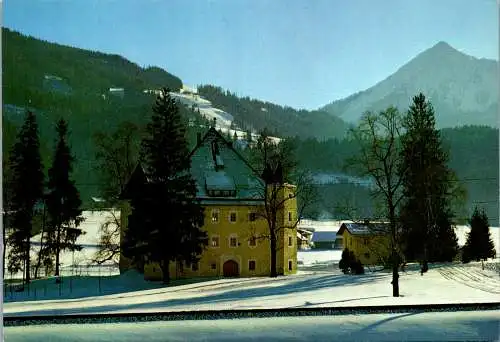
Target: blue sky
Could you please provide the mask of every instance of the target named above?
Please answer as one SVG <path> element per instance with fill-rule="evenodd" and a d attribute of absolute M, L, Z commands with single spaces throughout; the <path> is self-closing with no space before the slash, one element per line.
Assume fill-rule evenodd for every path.
<path fill-rule="evenodd" d="M 385 78 L 419 53 L 440 41 L 445 41 L 457 49 L 473 56 L 498 59 L 498 13 L 496 0 L 248 0 L 29 0 L 8 0 L 3 3 L 3 26 L 43 39 L 67 45 L 119 54 L 142 66 L 157 65 L 178 76 L 188 85 L 211 83 L 240 94 L 298 108 L 315 108 L 369 87 Z"/>

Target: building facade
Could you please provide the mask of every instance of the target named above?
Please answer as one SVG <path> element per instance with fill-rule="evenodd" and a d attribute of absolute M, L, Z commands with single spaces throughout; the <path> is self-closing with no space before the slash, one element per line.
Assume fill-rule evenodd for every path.
<path fill-rule="evenodd" d="M 211 277 L 266 276 L 270 275 L 270 262 L 271 258 L 268 223 L 264 214 L 264 201 L 265 185 L 261 178 L 249 164 L 220 133 L 211 127 L 203 138 L 199 137 L 198 144 L 191 154 L 191 173 L 197 184 L 197 198 L 204 208 L 205 219 L 203 229 L 207 232 L 209 241 L 197 264 L 189 265 L 172 261 L 169 266 L 171 278 Z M 278 273 L 283 275 L 295 273 L 297 265 L 297 205 L 294 193 L 295 189 L 293 185 L 280 186 L 279 196 L 284 204 L 278 214 L 278 226 L 283 228 L 278 231 L 277 262 Z M 158 280 L 162 278 L 160 266 L 153 263 L 146 263 L 144 267 L 145 279 Z M 121 217 L 122 221 L 121 244 L 126 236 L 127 219 L 131 211 L 130 205 L 125 201 Z M 120 256 L 120 272 L 132 267 L 129 260 Z M 130 179 L 142 179 L 137 174 Z"/>
<path fill-rule="evenodd" d="M 388 224 L 373 224 L 343 223 L 336 234 L 343 237 L 343 247 L 348 249 L 353 252 L 357 259 L 364 265 L 377 265 L 384 264 L 388 258 L 390 253 L 390 236 L 388 233 Z"/>

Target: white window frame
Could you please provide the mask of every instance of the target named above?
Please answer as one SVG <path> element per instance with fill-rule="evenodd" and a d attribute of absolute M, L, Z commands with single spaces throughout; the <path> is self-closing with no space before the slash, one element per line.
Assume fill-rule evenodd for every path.
<path fill-rule="evenodd" d="M 220 210 L 218 209 L 212 209 L 211 214 L 211 223 L 214 224 L 218 224 L 220 221 Z M 214 221 L 214 216 L 215 212 L 217 215 L 217 219 L 218 220 Z"/>
<path fill-rule="evenodd" d="M 230 236 L 228 238 L 228 244 L 229 248 L 237 248 L 238 246 L 238 238 L 237 234 L 230 234 Z M 231 246 L 231 240 L 232 238 L 236 239 L 236 244 L 235 246 Z"/>
<path fill-rule="evenodd" d="M 211 235 L 210 238 L 210 247 L 213 248 L 220 248 L 220 236 L 218 235 Z M 212 245 L 213 238 L 217 238 L 218 239 L 218 243 L 217 246 L 213 246 L 213 243 Z"/>

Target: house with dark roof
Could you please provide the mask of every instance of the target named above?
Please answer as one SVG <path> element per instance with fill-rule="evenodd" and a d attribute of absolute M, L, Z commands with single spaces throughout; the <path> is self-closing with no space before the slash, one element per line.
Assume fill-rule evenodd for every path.
<path fill-rule="evenodd" d="M 332 231 L 316 231 L 312 233 L 312 238 L 313 248 L 316 249 L 334 249 L 337 238 L 336 232 Z"/>
<path fill-rule="evenodd" d="M 342 237 L 343 247 L 353 251 L 356 257 L 365 265 L 372 265 L 384 263 L 385 260 L 389 257 L 390 245 L 389 225 L 386 223 L 342 223 L 336 235 Z"/>
<path fill-rule="evenodd" d="M 171 262 L 170 273 L 173 278 L 226 276 L 270 276 L 270 264 L 271 256 L 269 239 L 258 238 L 269 235 L 267 220 L 261 216 L 264 206 L 265 183 L 258 173 L 216 129 L 211 127 L 204 137 L 200 137 L 197 145 L 191 153 L 191 173 L 197 184 L 197 198 L 205 210 L 205 222 L 203 228 L 208 234 L 209 244 L 202 254 L 198 264 L 186 265 Z M 293 185 L 286 185 L 279 195 L 285 204 L 278 215 L 279 225 L 289 229 L 281 229 L 278 235 L 277 262 L 278 274 L 290 274 L 296 272 L 297 258 L 297 230 L 295 226 L 297 211 L 296 196 L 290 196 L 295 189 Z M 142 168 L 138 166 L 126 188 L 141 186 L 148 181 Z M 161 279 L 161 270 L 158 265 L 146 264 L 144 268 L 145 279 Z M 122 243 L 126 232 L 128 215 L 131 209 L 129 204 L 125 204 L 122 219 Z M 130 265 L 129 261 L 121 255 L 120 266 L 121 271 L 128 269 Z M 122 197 L 127 198 L 127 190 Z"/>

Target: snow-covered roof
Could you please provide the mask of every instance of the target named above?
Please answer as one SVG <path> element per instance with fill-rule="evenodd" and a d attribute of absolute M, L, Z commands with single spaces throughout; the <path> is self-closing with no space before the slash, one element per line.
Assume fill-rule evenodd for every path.
<path fill-rule="evenodd" d="M 222 171 L 217 172 L 208 172 L 205 178 L 205 182 L 207 190 L 213 190 L 232 191 L 237 190 L 233 178 Z"/>
<path fill-rule="evenodd" d="M 370 235 L 383 234 L 387 234 L 388 230 L 388 224 L 384 223 L 372 223 L 368 224 L 348 223 L 343 223 L 337 233 L 337 235 L 342 235 L 346 229 L 351 235 Z"/>

